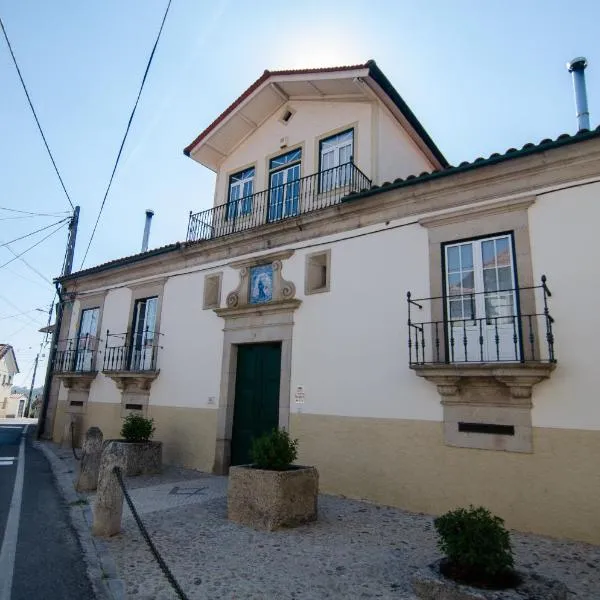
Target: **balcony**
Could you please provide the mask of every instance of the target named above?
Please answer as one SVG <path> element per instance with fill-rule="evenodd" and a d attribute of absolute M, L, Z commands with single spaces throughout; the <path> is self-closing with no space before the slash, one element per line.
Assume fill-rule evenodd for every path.
<path fill-rule="evenodd" d="M 81 390 L 89 390 L 91 382 L 97 374 L 96 366 L 98 337 L 86 335 L 78 338 L 59 340 L 52 365 L 52 370 L 62 381 L 66 387 Z"/>
<path fill-rule="evenodd" d="M 277 186 L 201 212 L 190 214 L 187 236 L 188 242 L 212 239 L 243 231 L 255 229 L 268 223 L 278 222 L 329 207 L 340 203 L 342 198 L 353 192 L 370 187 L 371 181 L 357 166 L 351 162 Z"/>
<path fill-rule="evenodd" d="M 118 388 L 124 391 L 139 392 L 145 392 L 149 390 L 152 382 L 158 375 L 157 362 L 159 347 L 159 332 L 145 330 L 142 332 L 131 335 L 126 333 L 120 334 L 112 334 L 107 330 L 103 356 L 102 373 L 114 380 Z"/>
<path fill-rule="evenodd" d="M 546 277 L 542 276 L 541 285 L 473 293 L 452 294 L 439 297 L 413 298 L 411 292 L 407 293 L 409 367 L 418 375 L 435 384 L 445 403 L 460 402 L 457 398 L 468 386 L 481 387 L 493 383 L 507 387 L 510 398 L 504 398 L 504 402 L 529 405 L 532 386 L 548 377 L 557 364 L 554 343 L 554 320 L 549 311 L 550 292 Z M 476 399 L 479 404 L 486 402 L 485 394 L 479 394 Z"/>

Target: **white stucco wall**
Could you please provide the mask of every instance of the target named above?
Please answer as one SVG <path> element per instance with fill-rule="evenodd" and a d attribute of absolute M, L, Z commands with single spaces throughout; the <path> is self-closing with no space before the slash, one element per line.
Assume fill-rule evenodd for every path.
<path fill-rule="evenodd" d="M 376 137 L 377 142 L 376 146 L 377 150 L 376 162 L 377 166 L 374 178 L 376 183 L 380 184 L 387 181 L 391 182 L 395 179 L 400 177 L 404 178 L 412 174 L 417 175 L 425 171 L 431 172 L 434 168 L 430 161 L 423 155 L 414 142 L 395 120 L 385 107 L 378 106 L 376 119 L 378 130 Z"/>
<path fill-rule="evenodd" d="M 300 291 L 303 304 L 295 313 L 291 396 L 291 412 L 297 412 L 346 416 L 440 420 L 442 412 L 435 388 L 413 374 L 408 367 L 406 293 L 409 289 L 427 293 L 429 289 L 427 231 L 418 224 L 395 228 L 392 222 L 388 230 L 297 252 L 286 266 L 285 277 L 303 282 L 305 255 L 320 249 L 331 248 L 331 292 L 306 296 Z M 293 396 L 297 386 L 304 386 L 305 405 L 296 405 Z"/>
<path fill-rule="evenodd" d="M 283 276 L 294 282 L 302 304 L 294 315 L 290 404 L 292 413 L 430 420 L 442 420 L 442 406 L 435 386 L 418 377 L 408 368 L 406 291 L 425 298 L 430 292 L 428 232 L 413 219 L 383 224 L 296 244 L 294 255 L 283 263 Z M 528 209 L 534 277 L 546 273 L 553 294 L 549 305 L 556 322 L 554 328 L 558 366 L 548 381 L 536 385 L 533 391 L 533 425 L 540 427 L 600 429 L 600 405 L 597 401 L 595 373 L 600 315 L 596 307 L 600 284 L 595 255 L 596 225 L 600 218 L 600 183 L 544 194 Z M 221 305 L 238 283 L 238 271 L 221 263 L 202 266 L 198 271 L 169 277 L 165 283 L 161 321 L 160 375 L 151 388 L 150 404 L 215 409 L 219 402 L 223 332 L 223 321 L 211 310 L 202 310 L 204 276 L 223 271 Z M 331 249 L 330 292 L 305 296 L 304 285 L 306 254 Z M 122 332 L 127 331 L 132 291 L 125 287 L 107 292 L 101 329 Z M 115 383 L 99 373 L 91 386 L 91 402 L 120 402 Z M 297 406 L 293 396 L 298 385 L 304 387 L 305 403 Z M 78 317 L 78 310 L 73 311 L 74 324 Z"/>
<path fill-rule="evenodd" d="M 269 158 L 302 144 L 303 152 L 301 170 L 301 177 L 317 173 L 319 169 L 319 139 L 327 134 L 354 127 L 354 163 L 376 183 L 421 172 L 432 168 L 429 162 L 384 106 L 379 103 L 359 102 L 293 101 L 287 105 L 296 112 L 286 125 L 280 122 L 281 110 L 270 117 L 229 156 L 224 160 L 217 174 L 214 200 L 216 205 L 226 203 L 229 176 L 242 169 L 254 165 L 256 169 L 255 191 L 261 191 L 269 188 L 268 169 Z M 287 137 L 287 148 L 281 148 L 281 140 Z"/>
<path fill-rule="evenodd" d="M 152 386 L 151 390 L 150 403 L 163 406 L 178 406 L 204 408 L 217 408 L 221 375 L 222 337 L 223 321 L 211 310 L 203 310 L 203 296 L 204 276 L 219 271 L 211 270 L 169 279 L 166 283 L 164 290 L 161 329 L 164 334 L 161 338 L 158 360 L 159 376 Z M 213 404 L 209 403 L 209 398 L 214 398 Z"/>
<path fill-rule="evenodd" d="M 598 303 L 600 296 L 600 272 L 597 247 L 600 216 L 600 183 L 570 188 L 538 196 L 535 203 L 529 210 L 529 217 L 533 270 L 536 277 L 546 274 L 548 286 L 552 293 L 549 303 L 551 315 L 555 318 L 554 333 L 558 365 L 550 380 L 535 387 L 533 419 L 535 426 L 587 429 L 600 429 L 600 403 L 598 399 L 598 369 L 600 318 Z M 544 308 L 538 305 L 538 312 Z"/>

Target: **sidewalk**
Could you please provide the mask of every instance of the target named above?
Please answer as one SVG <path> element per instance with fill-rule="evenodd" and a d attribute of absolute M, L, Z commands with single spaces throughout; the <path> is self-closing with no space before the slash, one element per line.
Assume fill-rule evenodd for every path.
<path fill-rule="evenodd" d="M 138 511 L 161 554 L 190 599 L 300 599 L 304 600 L 378 598 L 401 600 L 415 600 L 409 583 L 413 572 L 439 558 L 432 517 L 337 497 L 323 495 L 319 499 L 319 518 L 317 522 L 294 529 L 268 533 L 256 531 L 228 522 L 226 511 L 227 478 L 166 466 L 160 476 L 129 478 L 126 483 Z M 600 597 L 600 547 L 574 542 L 555 540 L 527 534 L 514 533 L 512 538 L 518 568 L 561 580 L 571 589 L 573 599 L 588 600 Z M 128 598 L 140 600 L 170 600 L 176 597 L 146 545 L 129 510 L 125 505 L 122 533 L 104 542 L 116 562 L 118 574 L 124 581 Z M 76 474 L 77 466 L 70 450 L 61 450 L 54 444 L 46 443 Z"/>

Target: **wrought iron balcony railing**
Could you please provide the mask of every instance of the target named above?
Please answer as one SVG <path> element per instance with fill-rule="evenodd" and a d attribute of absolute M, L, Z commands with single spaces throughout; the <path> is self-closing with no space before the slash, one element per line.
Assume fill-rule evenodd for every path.
<path fill-rule="evenodd" d="M 556 362 L 553 327 L 554 321 L 549 311 L 548 302 L 551 294 L 546 282 L 546 277 L 542 276 L 542 285 L 473 293 L 451 294 L 438 297 L 414 299 L 409 291 L 407 295 L 408 317 L 408 348 L 410 365 L 438 364 Z M 536 310 L 536 306 L 543 307 L 542 311 Z"/>
<path fill-rule="evenodd" d="M 350 162 L 345 164 L 274 187 L 197 213 L 190 213 L 187 237 L 187 242 L 211 239 L 259 227 L 267 223 L 276 222 L 308 213 L 340 203 L 343 198 L 352 192 L 371 187 L 371 181 L 357 166 Z"/>
<path fill-rule="evenodd" d="M 96 371 L 96 364 L 98 337 L 87 335 L 77 338 L 59 340 L 57 350 L 55 354 L 52 368 L 55 373 L 88 373 Z"/>
<path fill-rule="evenodd" d="M 149 330 L 145 330 L 138 335 L 129 336 L 128 334 L 111 334 L 107 331 L 106 340 L 104 350 L 102 370 L 112 372 L 149 372 L 156 371 L 159 346 L 158 342 L 160 333 Z"/>

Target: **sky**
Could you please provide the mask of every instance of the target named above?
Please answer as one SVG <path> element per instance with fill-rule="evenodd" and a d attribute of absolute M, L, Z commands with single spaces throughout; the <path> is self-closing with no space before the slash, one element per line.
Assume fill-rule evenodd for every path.
<path fill-rule="evenodd" d="M 595 0 L 579 0 L 577 13 L 563 0 L 414 0 L 306 0 L 296 3 L 266 0 L 173 0 L 152 67 L 98 228 L 84 266 L 90 266 L 140 251 L 145 209 L 154 209 L 150 248 L 185 239 L 188 213 L 211 207 L 215 174 L 183 155 L 183 148 L 267 69 L 352 65 L 374 58 L 452 165 L 577 130 L 571 80 L 564 63 L 577 56 L 586 56 L 590 65 L 586 72 L 592 127 L 600 120 L 600 3 Z M 168 0 L 0 0 L 1 16 L 49 144 L 73 202 L 82 208 L 73 269 L 79 270 L 146 64 Z M 70 209 L 40 138 L 4 40 L 0 40 L 0 245 L 62 220 Z M 44 337 L 37 329 L 46 324 L 54 290 L 51 281 L 61 270 L 67 233 L 66 226 L 58 224 L 9 246 L 18 254 L 40 240 L 40 244 L 22 256 L 30 266 L 14 258 L 6 246 L 0 246 L 0 342 L 13 344 L 21 372 L 14 382 L 30 385 L 34 361 Z M 35 383 L 42 384 L 48 349 L 44 349 Z M 50 214 L 34 217 L 14 210 Z"/>

